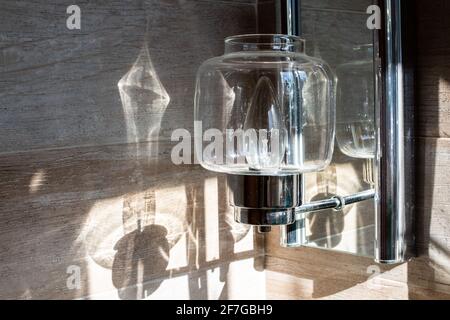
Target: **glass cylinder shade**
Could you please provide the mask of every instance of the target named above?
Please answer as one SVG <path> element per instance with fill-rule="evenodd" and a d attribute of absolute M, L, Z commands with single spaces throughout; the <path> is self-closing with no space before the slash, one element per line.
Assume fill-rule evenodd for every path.
<path fill-rule="evenodd" d="M 373 45 L 363 45 L 354 48 L 354 61 L 341 65 L 336 68 L 337 83 L 337 117 L 336 136 L 339 148 L 343 153 L 351 157 L 356 158 L 372 159 L 375 155 L 376 147 L 374 88 L 373 49 Z"/>
<path fill-rule="evenodd" d="M 208 60 L 200 67 L 197 76 L 195 103 L 195 135 L 196 155 L 203 167 L 213 171 L 243 175 L 289 175 L 323 170 L 330 162 L 332 158 L 335 124 L 334 87 L 332 74 L 327 64 L 319 59 L 307 56 L 304 52 L 304 41 L 298 37 L 282 35 L 242 35 L 225 38 L 225 54 Z"/>

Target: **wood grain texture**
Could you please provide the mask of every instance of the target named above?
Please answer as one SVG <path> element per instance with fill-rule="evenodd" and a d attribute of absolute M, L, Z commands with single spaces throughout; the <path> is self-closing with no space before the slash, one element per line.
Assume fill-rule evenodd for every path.
<path fill-rule="evenodd" d="M 227 280 L 227 262 L 254 258 L 256 269 L 262 270 L 263 245 L 261 236 L 253 237 L 252 231 L 234 223 L 226 201 L 224 176 L 218 177 L 196 166 L 174 166 L 169 159 L 171 144 L 159 144 L 159 154 L 152 156 L 144 150 L 155 149 L 155 142 L 137 145 L 127 144 L 110 146 L 38 151 L 0 156 L 0 241 L 2 249 L 0 253 L 0 297 L 5 298 L 78 298 L 101 293 L 105 287 L 92 279 L 92 273 L 100 267 L 104 274 L 97 274 L 96 279 L 109 280 L 109 287 L 116 288 L 121 298 L 143 298 L 131 287 L 158 280 L 160 284 L 168 277 L 186 275 L 193 271 L 220 268 L 222 282 Z M 79 266 L 82 278 L 79 290 L 70 290 L 67 286 L 67 268 L 72 265 Z M 146 297 L 151 297 L 151 290 L 147 289 Z"/>
<path fill-rule="evenodd" d="M 375 264 L 372 258 L 367 258 L 331 251 L 310 248 L 288 249 L 280 247 L 276 231 L 274 234 L 266 238 L 266 249 L 267 293 L 270 299 L 408 299 L 450 299 L 450 286 L 448 274 L 449 262 L 447 256 L 449 250 L 433 244 L 426 253 L 410 262 L 395 266 L 385 266 Z"/>
<path fill-rule="evenodd" d="M 450 2 L 443 0 L 434 0 L 429 2 L 425 1 L 416 1 L 417 21 L 416 27 L 417 31 L 417 80 L 418 92 L 417 96 L 419 107 L 416 111 L 416 121 L 417 125 L 416 134 L 421 137 L 450 137 L 450 64 L 449 60 L 450 52 L 450 44 L 448 40 L 448 35 L 450 32 L 450 22 L 448 18 L 450 11 Z"/>
<path fill-rule="evenodd" d="M 302 262 L 302 269 L 298 271 L 299 263 L 284 259 L 269 256 L 267 259 L 267 277 L 268 299 L 283 299 L 287 300 L 296 299 L 343 299 L 347 300 L 374 299 L 406 299 L 408 294 L 406 284 L 377 277 L 376 279 L 369 279 L 371 268 L 365 264 L 361 264 L 357 274 L 349 275 L 335 269 L 339 268 L 343 271 L 347 271 L 347 264 L 340 263 L 340 261 L 334 261 L 333 266 L 326 266 L 322 263 L 319 268 L 307 264 L 306 268 Z M 282 271 L 288 268 L 294 271 L 286 273 Z M 316 252 L 311 254 L 317 256 Z"/>
<path fill-rule="evenodd" d="M 118 83 L 140 57 L 143 48 L 148 49 L 148 61 L 145 66 L 161 84 L 170 100 L 161 105 L 143 105 L 136 111 L 141 120 L 137 124 L 135 140 L 142 141 L 168 139 L 173 129 L 183 127 L 189 129 L 193 126 L 192 109 L 196 69 L 204 60 L 223 53 L 223 38 L 234 34 L 255 32 L 255 5 L 241 2 L 175 1 L 111 1 L 98 3 L 83 1 L 77 3 L 82 11 L 82 29 L 73 31 L 66 28 L 66 5 L 43 0 L 28 2 L 2 1 L 0 63 L 0 109 L 2 113 L 0 120 L 0 153 L 44 148 L 83 145 L 97 145 L 128 142 L 126 128 L 126 106 L 119 92 Z M 144 85 L 144 90 L 139 93 L 142 100 L 155 99 L 155 92 Z M 157 135 L 152 133 L 150 129 L 160 129 Z"/>
<path fill-rule="evenodd" d="M 328 268 L 324 268 L 328 273 L 323 271 L 324 262 L 319 259 L 320 267 L 307 265 L 307 271 L 304 267 L 297 271 L 300 265 L 304 266 L 304 263 L 269 256 L 266 260 L 267 271 L 267 295 L 269 299 L 283 299 L 287 300 L 298 299 L 326 299 L 349 300 L 402 300 L 411 299 L 434 300 L 450 300 L 450 293 L 439 292 L 440 286 L 437 282 L 428 288 L 422 285 L 416 285 L 415 280 L 405 281 L 412 268 L 413 272 L 431 272 L 426 268 L 417 268 L 417 266 L 404 265 L 388 270 L 380 269 L 375 265 L 368 265 L 372 262 L 360 258 L 356 261 L 351 261 L 356 270 L 348 270 L 349 263 L 348 258 L 345 254 L 341 259 L 329 263 Z M 308 252 L 310 256 L 318 257 L 322 253 Z M 286 269 L 294 270 L 291 272 L 285 272 Z M 338 268 L 345 272 L 337 271 Z M 329 251 L 323 254 L 328 255 Z"/>
<path fill-rule="evenodd" d="M 166 142 L 173 128 L 191 128 L 194 75 L 199 64 L 205 59 L 222 53 L 224 35 L 255 32 L 255 4 L 251 0 L 219 1 L 140 1 L 76 2 L 82 9 L 82 31 L 70 31 L 65 28 L 65 5 L 50 1 L 21 1 L 3 0 L 0 19 L 0 298 L 98 299 L 174 298 L 190 299 L 265 298 L 264 279 L 268 298 L 301 299 L 450 299 L 449 185 L 448 167 L 450 150 L 448 120 L 449 83 L 448 4 L 447 0 L 418 1 L 419 105 L 415 119 L 418 127 L 417 151 L 418 221 L 417 238 L 421 257 L 399 267 L 374 266 L 372 259 L 309 248 L 280 249 L 276 231 L 266 238 L 264 263 L 264 237 L 234 223 L 227 202 L 224 178 L 207 172 L 196 166 L 173 166 L 169 160 L 171 144 Z M 353 23 L 364 24 L 363 2 L 343 1 L 306 1 L 305 19 L 311 39 L 309 53 L 321 56 L 334 66 L 351 58 L 349 54 L 335 55 L 341 47 L 366 42 L 368 35 L 359 32 Z M 69 266 L 80 267 L 80 287 L 68 288 Z M 315 36 L 333 40 L 330 50 L 313 42 Z M 371 213 L 361 208 L 366 226 L 370 224 Z M 328 16 L 326 24 L 317 23 L 318 13 Z M 344 28 L 337 27 L 336 21 L 342 21 Z M 355 162 L 351 165 L 356 169 L 362 164 Z M 342 37 L 347 30 L 353 37 Z M 348 160 L 337 160 L 341 165 Z"/>
<path fill-rule="evenodd" d="M 255 2 L 250 0 L 200 1 L 153 0 L 96 2 L 81 0 L 76 3 L 81 9 L 81 30 L 67 30 L 66 25 L 66 4 L 48 0 L 18 1 L 4 0 L 0 17 L 0 299 L 49 299 L 100 298 L 138 299 L 171 298 L 176 290 L 179 298 L 225 299 L 229 298 L 264 297 L 264 290 L 256 285 L 263 274 L 263 237 L 234 222 L 228 207 L 224 177 L 206 172 L 197 165 L 176 166 L 170 161 L 171 143 L 167 142 L 174 127 L 192 129 L 193 99 L 196 70 L 203 60 L 222 53 L 224 36 L 256 32 Z M 73 283 L 72 271 L 79 270 L 79 283 Z"/>

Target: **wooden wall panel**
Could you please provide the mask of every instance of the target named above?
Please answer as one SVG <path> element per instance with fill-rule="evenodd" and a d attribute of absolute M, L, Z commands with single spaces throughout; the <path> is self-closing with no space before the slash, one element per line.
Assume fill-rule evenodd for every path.
<path fill-rule="evenodd" d="M 67 30 L 66 25 L 66 4 L 43 0 L 28 2 L 2 1 L 0 85 L 3 93 L 0 97 L 0 109 L 2 113 L 0 120 L 0 152 L 10 152 L 44 148 L 86 145 L 96 145 L 129 142 L 130 112 L 136 127 L 131 138 L 132 142 L 165 139 L 169 138 L 173 129 L 183 127 L 189 129 L 193 126 L 192 109 L 196 70 L 204 60 L 223 53 L 223 37 L 235 34 L 256 32 L 255 9 L 253 3 L 231 2 L 185 1 L 115 1 L 99 2 L 81 1 L 77 3 L 81 9 L 81 30 Z M 123 80 L 122 95 L 117 85 L 129 71 L 136 75 Z M 126 99 L 129 94 L 133 95 L 134 104 Z"/>
<path fill-rule="evenodd" d="M 223 38 L 230 35 L 256 32 L 255 5 L 253 0 L 208 1 L 76 1 L 81 10 L 81 30 L 67 30 L 66 25 L 66 4 L 48 0 L 16 1 L 4 0 L 0 17 L 0 299 L 45 299 L 98 298 L 128 299 L 147 298 L 218 299 L 254 297 L 264 299 L 263 252 L 263 237 L 234 223 L 227 202 L 224 177 L 208 173 L 197 165 L 172 165 L 170 135 L 174 128 L 192 129 L 193 99 L 196 70 L 202 61 L 223 52 Z"/>
<path fill-rule="evenodd" d="M 419 106 L 416 111 L 416 115 L 417 133 L 419 137 L 435 137 L 450 138 L 450 64 L 449 60 L 450 52 L 450 46 L 448 38 L 450 31 L 450 22 L 448 18 L 450 11 L 450 2 L 443 0 L 423 1 L 417 0 L 417 37 L 418 47 L 417 72 L 420 89 L 417 96 L 417 101 Z"/>
<path fill-rule="evenodd" d="M 77 298 L 109 292 L 115 288 L 119 298 L 152 298 L 152 294 L 167 278 L 185 276 L 189 278 L 191 273 L 217 269 L 223 282 L 227 282 L 229 263 L 247 260 L 255 261 L 253 266 L 242 270 L 250 282 L 262 269 L 263 244 L 261 235 L 253 235 L 252 230 L 235 224 L 227 204 L 224 176 L 218 177 L 194 165 L 174 166 L 169 159 L 171 144 L 159 143 L 160 154 L 151 157 L 148 150 L 156 147 L 154 143 L 74 148 L 17 153 L 0 156 L 0 200 L 0 275 L 0 298 Z M 82 278 L 79 289 L 67 288 L 69 266 L 79 266 Z M 195 288 L 190 284 L 191 295 L 208 297 L 208 286 Z M 135 287 L 143 285 L 147 292 L 138 294 Z M 221 297 L 226 297 L 227 293 L 224 289 Z"/>

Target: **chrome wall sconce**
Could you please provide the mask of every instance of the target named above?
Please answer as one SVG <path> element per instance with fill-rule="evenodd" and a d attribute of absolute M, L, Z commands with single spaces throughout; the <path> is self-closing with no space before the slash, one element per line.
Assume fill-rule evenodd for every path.
<path fill-rule="evenodd" d="M 412 191 L 407 189 L 407 171 L 412 169 L 405 156 L 406 150 L 410 151 L 411 136 L 406 135 L 404 120 L 404 79 L 406 70 L 402 67 L 405 55 L 403 20 L 405 7 L 400 0 L 379 1 L 384 14 L 384 28 L 376 32 L 374 44 L 354 48 L 364 57 L 356 63 L 343 65 L 334 74 L 325 61 L 305 55 L 305 42 L 298 35 L 298 7 L 286 0 L 286 31 L 291 35 L 273 34 L 261 34 L 234 36 L 225 39 L 225 54 L 206 61 L 198 71 L 195 102 L 195 121 L 201 124 L 203 135 L 195 137 L 196 150 L 202 152 L 196 156 L 205 169 L 227 174 L 230 205 L 234 207 L 235 221 L 258 227 L 260 232 L 269 232 L 273 226 L 281 226 L 281 246 L 298 247 L 306 244 L 304 222 L 306 213 L 329 209 L 342 210 L 345 206 L 374 198 L 376 215 L 375 260 L 380 263 L 401 263 L 411 256 L 410 249 L 413 245 L 412 220 Z M 367 159 L 365 179 L 374 188 L 352 195 L 336 195 L 331 198 L 308 203 L 304 203 L 304 174 L 324 170 L 331 162 L 335 139 L 342 152 L 352 157 Z M 346 81 L 358 81 L 358 91 L 346 92 Z M 375 61 L 375 77 L 354 78 L 356 74 L 372 73 Z"/>

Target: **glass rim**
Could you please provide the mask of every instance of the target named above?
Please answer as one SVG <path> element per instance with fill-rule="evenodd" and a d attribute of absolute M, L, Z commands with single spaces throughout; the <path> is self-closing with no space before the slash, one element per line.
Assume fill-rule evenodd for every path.
<path fill-rule="evenodd" d="M 242 44 L 257 44 L 264 45 L 264 44 L 268 45 L 275 44 L 296 45 L 300 45 L 300 46 L 304 45 L 305 41 L 304 39 L 298 36 L 293 35 L 279 34 L 242 34 L 240 35 L 234 35 L 226 37 L 224 41 L 227 44 L 235 45 Z"/>

